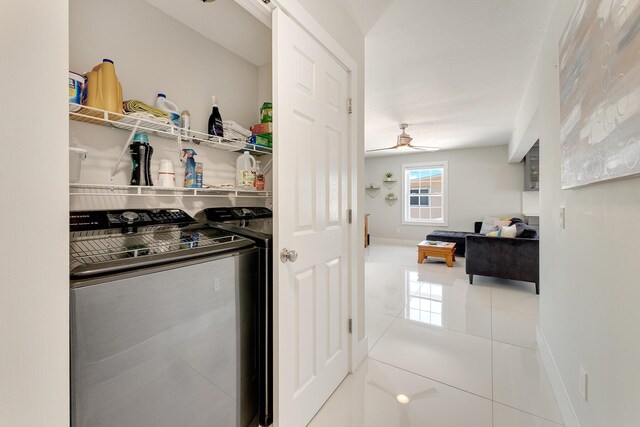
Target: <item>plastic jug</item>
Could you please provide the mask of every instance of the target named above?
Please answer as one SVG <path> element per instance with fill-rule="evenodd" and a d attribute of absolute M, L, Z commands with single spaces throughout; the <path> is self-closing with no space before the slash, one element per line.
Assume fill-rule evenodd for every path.
<path fill-rule="evenodd" d="M 167 99 L 165 94 L 161 93 L 158 93 L 155 103 L 155 107 L 169 114 L 172 121 L 176 126 L 180 127 L 180 121 L 181 117 L 179 108 L 176 104 L 172 102 Z"/>
<path fill-rule="evenodd" d="M 116 113 L 123 114 L 123 97 L 122 88 L 115 71 L 114 63 L 109 59 L 103 59 L 102 63 L 95 66 L 92 71 L 86 73 L 87 83 L 87 94 L 85 104 L 87 106 Z"/>
<path fill-rule="evenodd" d="M 238 157 L 236 164 L 236 177 L 237 175 L 236 184 L 238 189 L 243 190 L 254 191 L 255 189 L 254 185 L 255 181 L 256 159 L 250 155 L 248 151 L 246 151 Z"/>

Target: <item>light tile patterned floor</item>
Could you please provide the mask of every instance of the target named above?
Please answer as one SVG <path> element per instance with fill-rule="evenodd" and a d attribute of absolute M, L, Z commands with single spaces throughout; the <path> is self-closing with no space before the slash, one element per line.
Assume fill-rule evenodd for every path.
<path fill-rule="evenodd" d="M 366 252 L 366 316 L 370 355 L 353 375 L 349 375 L 312 421 L 310 427 L 386 427 L 427 426 L 450 427 L 548 427 L 563 425 L 556 402 L 537 350 L 536 335 L 539 299 L 532 284 L 476 276 L 474 285 L 469 285 L 462 256 L 458 258 L 453 268 L 448 268 L 443 262 L 429 261 L 418 266 L 415 246 L 373 245 Z"/>

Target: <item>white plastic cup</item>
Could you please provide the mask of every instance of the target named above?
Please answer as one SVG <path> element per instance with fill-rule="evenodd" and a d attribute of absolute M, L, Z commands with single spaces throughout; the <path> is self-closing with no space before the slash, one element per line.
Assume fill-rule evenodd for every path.
<path fill-rule="evenodd" d="M 176 184 L 174 168 L 172 160 L 167 159 L 162 159 L 160 163 L 160 168 L 158 176 L 158 186 L 165 188 L 175 188 Z"/>

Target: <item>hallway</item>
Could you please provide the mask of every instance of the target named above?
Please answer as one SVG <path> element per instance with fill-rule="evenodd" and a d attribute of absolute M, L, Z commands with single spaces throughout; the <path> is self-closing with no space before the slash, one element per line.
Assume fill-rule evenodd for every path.
<path fill-rule="evenodd" d="M 416 247 L 378 244 L 368 248 L 366 255 L 366 324 L 369 341 L 369 356 L 354 375 L 349 375 L 312 421 L 310 427 L 419 426 L 484 427 L 558 427 L 562 422 L 555 399 L 541 361 L 536 341 L 536 326 L 538 322 L 539 297 L 535 295 L 533 284 L 507 281 L 477 276 L 474 285 L 469 285 L 463 257 L 459 257 L 452 269 L 439 261 L 428 261 L 421 265 L 416 264 Z"/>

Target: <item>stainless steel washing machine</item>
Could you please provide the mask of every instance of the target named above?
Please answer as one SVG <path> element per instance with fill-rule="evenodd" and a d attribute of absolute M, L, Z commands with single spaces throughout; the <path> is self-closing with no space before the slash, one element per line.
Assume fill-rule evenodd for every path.
<path fill-rule="evenodd" d="M 144 210 L 72 212 L 70 218 L 71 394 L 72 426 L 111 427 L 248 426 L 257 416 L 257 354 L 255 341 L 258 292 L 258 252 L 252 240 L 228 232 L 199 225 L 182 210 Z"/>

